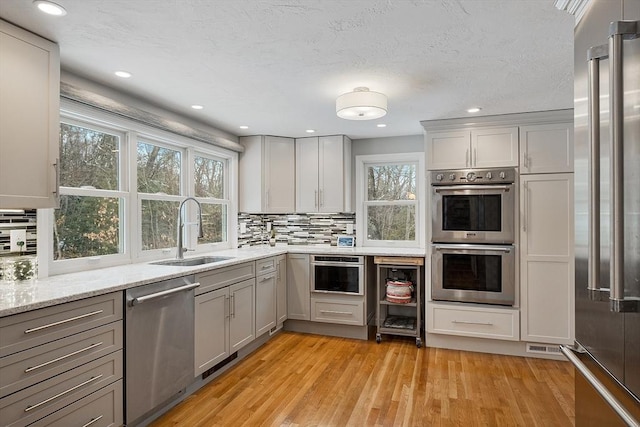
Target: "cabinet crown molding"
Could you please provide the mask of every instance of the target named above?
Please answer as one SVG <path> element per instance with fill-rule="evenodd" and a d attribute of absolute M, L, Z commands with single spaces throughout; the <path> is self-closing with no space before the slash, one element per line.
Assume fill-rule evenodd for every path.
<path fill-rule="evenodd" d="M 521 126 L 533 124 L 542 124 L 565 123 L 573 120 L 573 109 L 565 109 L 561 110 L 555 110 L 532 112 L 485 116 L 458 118 L 435 120 L 426 120 L 420 122 L 425 131 L 429 131 L 469 129 L 495 127 Z"/>

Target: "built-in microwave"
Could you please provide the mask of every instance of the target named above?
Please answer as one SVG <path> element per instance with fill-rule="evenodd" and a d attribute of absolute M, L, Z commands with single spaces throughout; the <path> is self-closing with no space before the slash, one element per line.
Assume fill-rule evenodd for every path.
<path fill-rule="evenodd" d="M 431 173 L 432 242 L 453 243 L 510 244 L 514 242 L 515 232 L 515 169 L 495 169 L 491 170 L 470 170 L 440 171 Z"/>
<path fill-rule="evenodd" d="M 360 256 L 330 255 L 313 255 L 311 262 L 311 291 L 318 293 L 334 293 L 358 295 L 364 295 L 364 257 Z"/>
<path fill-rule="evenodd" d="M 431 261 L 432 265 L 431 274 L 431 295 L 433 300 L 495 304 L 513 306 L 515 301 L 515 250 L 513 245 L 481 245 L 459 244 L 434 244 L 432 248 Z"/>

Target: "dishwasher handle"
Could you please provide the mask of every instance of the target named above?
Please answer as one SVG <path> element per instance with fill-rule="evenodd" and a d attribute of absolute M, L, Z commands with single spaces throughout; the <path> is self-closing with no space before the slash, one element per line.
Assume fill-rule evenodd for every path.
<path fill-rule="evenodd" d="M 200 283 L 195 283 L 186 285 L 146 295 L 132 299 L 130 303 L 131 306 L 135 306 L 158 298 L 177 293 L 194 289 L 200 286 Z"/>

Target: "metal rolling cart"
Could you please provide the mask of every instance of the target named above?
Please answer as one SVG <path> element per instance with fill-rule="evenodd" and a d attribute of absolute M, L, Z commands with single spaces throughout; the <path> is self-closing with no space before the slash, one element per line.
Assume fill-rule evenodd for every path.
<path fill-rule="evenodd" d="M 416 338 L 416 345 L 419 349 L 422 345 L 421 333 L 422 325 L 422 305 L 423 301 L 422 290 L 422 268 L 424 264 L 424 257 L 407 257 L 375 256 L 374 261 L 377 271 L 376 296 L 377 300 L 376 311 L 376 323 L 377 329 L 376 342 L 380 343 L 382 339 L 382 334 L 409 336 Z M 410 281 L 412 288 L 410 293 L 392 295 L 387 290 L 387 284 L 408 286 Z"/>

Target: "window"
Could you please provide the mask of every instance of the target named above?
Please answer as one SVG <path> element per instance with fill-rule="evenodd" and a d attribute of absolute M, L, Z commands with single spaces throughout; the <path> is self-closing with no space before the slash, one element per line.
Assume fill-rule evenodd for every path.
<path fill-rule="evenodd" d="M 356 161 L 357 169 L 357 217 L 362 219 L 357 222 L 357 238 L 362 246 L 422 246 L 424 241 L 420 224 L 424 223 L 421 192 L 422 172 L 422 153 L 409 153 L 380 156 L 358 156 Z"/>
<path fill-rule="evenodd" d="M 181 199 L 181 185 L 182 170 L 181 165 L 182 155 L 181 151 L 165 147 L 145 141 L 138 141 L 137 146 L 137 186 L 139 198 L 141 217 L 140 237 L 142 250 L 149 250 L 169 248 L 176 246 L 176 222 L 178 209 Z"/>
<path fill-rule="evenodd" d="M 204 237 L 197 238 L 197 207 L 195 203 L 186 203 L 183 210 L 185 223 L 184 236 L 185 247 L 201 252 L 231 247 L 237 221 L 233 198 L 237 191 L 237 154 L 202 142 L 189 139 L 75 104 L 70 107 L 63 102 L 60 132 L 60 205 L 59 209 L 39 210 L 38 217 L 39 231 L 38 240 L 52 249 L 49 259 L 40 259 L 44 274 L 56 274 L 169 257 L 175 255 L 178 211 L 179 204 L 187 197 L 194 197 L 201 203 Z"/>
<path fill-rule="evenodd" d="M 208 243 L 217 243 L 227 241 L 226 225 L 228 212 L 227 181 L 225 177 L 225 164 L 224 160 L 197 154 L 194 158 L 194 195 L 201 202 L 204 237 L 199 239 L 199 244 Z"/>
<path fill-rule="evenodd" d="M 122 190 L 120 176 L 120 155 L 123 135 L 69 122 L 62 122 L 60 128 L 61 163 L 60 168 L 60 208 L 55 210 L 53 224 L 53 260 L 61 260 L 119 254 L 124 253 L 122 218 L 126 195 Z"/>

